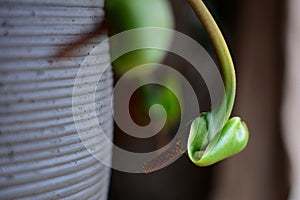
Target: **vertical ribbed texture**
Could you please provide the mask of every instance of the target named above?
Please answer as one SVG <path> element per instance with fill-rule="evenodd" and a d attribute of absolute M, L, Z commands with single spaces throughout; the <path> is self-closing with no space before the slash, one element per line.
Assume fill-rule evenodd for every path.
<path fill-rule="evenodd" d="M 85 78 L 93 81 L 98 74 L 93 73 L 94 69 L 104 68 L 110 61 L 108 45 L 99 49 L 87 57 L 88 53 L 107 36 L 103 35 L 97 35 L 83 45 L 72 49 L 66 57 L 56 58 L 57 54 L 65 49 L 70 49 L 73 43 L 85 37 L 97 27 L 104 17 L 104 0 L 0 0 L 0 7 L 0 163 L 0 199 L 106 199 L 110 176 L 110 169 L 99 162 L 86 150 L 78 135 L 74 122 L 72 110 L 72 95 L 74 81 L 78 70 L 84 59 L 90 69 Z M 112 138 L 113 121 L 111 115 L 112 73 L 110 67 L 104 74 L 99 82 L 95 95 L 97 116 L 107 137 Z M 98 147 L 100 156 L 111 159 L 111 148 L 101 147 L 102 141 L 92 139 L 98 134 L 98 129 L 87 120 L 78 121 L 78 126 L 83 127 L 90 139 L 90 144 Z M 75 107 L 94 103 L 82 99 Z M 90 114 L 83 110 L 75 115 L 84 115 Z M 84 92 L 75 95 L 84 95 Z"/>

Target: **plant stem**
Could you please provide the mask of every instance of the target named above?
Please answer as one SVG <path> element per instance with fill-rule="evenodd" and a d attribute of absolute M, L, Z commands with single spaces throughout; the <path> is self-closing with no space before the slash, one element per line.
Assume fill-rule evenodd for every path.
<path fill-rule="evenodd" d="M 205 5 L 202 0 L 188 0 L 193 9 L 196 13 L 202 24 L 209 36 L 213 45 L 219 62 L 221 66 L 222 73 L 225 86 L 225 96 L 222 101 L 221 105 L 225 104 L 226 110 L 225 109 L 224 124 L 228 120 L 230 116 L 232 111 L 235 98 L 236 88 L 236 82 L 235 71 L 232 59 L 228 48 L 224 38 L 218 26 L 209 11 Z"/>

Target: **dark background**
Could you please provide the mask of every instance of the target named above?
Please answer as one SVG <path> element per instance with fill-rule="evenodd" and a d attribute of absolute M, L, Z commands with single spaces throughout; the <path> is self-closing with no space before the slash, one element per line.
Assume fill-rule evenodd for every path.
<path fill-rule="evenodd" d="M 250 138 L 247 148 L 238 155 L 209 167 L 201 168 L 194 166 L 185 154 L 173 164 L 163 169 L 150 174 L 131 174 L 112 170 L 111 186 L 109 196 L 109 200 L 122 200 L 126 199 L 137 200 L 143 199 L 148 200 L 186 199 L 191 200 L 195 199 L 232 200 L 279 200 L 286 199 L 289 190 L 288 179 L 289 168 L 288 161 L 283 145 L 281 136 L 280 115 L 282 87 L 284 67 L 284 54 L 285 18 L 286 10 L 285 1 L 281 0 L 276 1 L 266 0 L 229 0 L 225 1 L 209 0 L 205 2 L 213 14 L 223 32 L 231 51 L 235 63 L 237 74 L 237 94 L 235 107 L 233 115 L 242 116 L 249 128 Z M 210 43 L 195 15 L 185 1 L 179 0 L 172 0 L 176 21 L 176 29 L 199 41 L 214 57 Z M 116 126 L 115 137 L 115 143 L 125 145 L 131 142 Z M 209 100 L 205 93 L 198 92 L 204 95 L 197 96 L 202 107 L 209 107 Z M 182 69 L 183 63 L 170 55 L 165 61 Z M 203 85 L 194 84 L 197 91 L 206 90 Z M 197 83 L 197 77 L 190 77 L 192 83 Z M 139 95 L 137 94 L 134 101 L 138 104 Z M 183 72 L 188 75 L 189 71 L 185 68 Z M 137 118 L 142 121 L 141 117 L 137 113 Z M 151 146 L 150 140 L 147 145 Z M 168 131 L 172 134 L 172 130 Z"/>

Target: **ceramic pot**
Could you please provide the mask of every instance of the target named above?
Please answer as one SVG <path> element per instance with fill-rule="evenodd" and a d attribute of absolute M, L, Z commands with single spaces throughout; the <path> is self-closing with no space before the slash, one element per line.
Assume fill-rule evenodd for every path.
<path fill-rule="evenodd" d="M 98 69 L 105 68 L 109 63 L 109 46 L 93 52 L 90 56 L 89 52 L 107 36 L 99 34 L 80 45 L 71 46 L 89 35 L 99 24 L 104 18 L 104 0 L 1 0 L 0 6 L 0 128 L 0 199 L 106 199 L 108 190 L 110 175 L 110 169 L 93 157 L 85 147 L 79 136 L 74 123 L 74 115 L 88 116 L 90 111 L 84 110 L 76 113 L 72 112 L 73 85 L 79 68 L 86 64 Z M 112 138 L 113 122 L 111 113 L 112 75 L 110 66 L 105 72 L 98 84 L 95 94 L 97 117 L 107 137 Z M 97 131 L 87 118 L 77 123 L 78 127 L 84 127 L 83 132 L 87 135 L 94 146 L 101 147 L 101 141 L 92 139 Z M 103 147 L 97 154 L 111 160 L 111 149 Z M 84 100 L 84 93 L 75 95 L 81 95 L 82 99 L 79 104 L 74 106 L 83 106 L 92 103 Z M 94 73 L 88 73 L 84 75 L 87 80 L 98 75 Z M 63 52 L 67 52 L 62 56 L 58 56 Z"/>

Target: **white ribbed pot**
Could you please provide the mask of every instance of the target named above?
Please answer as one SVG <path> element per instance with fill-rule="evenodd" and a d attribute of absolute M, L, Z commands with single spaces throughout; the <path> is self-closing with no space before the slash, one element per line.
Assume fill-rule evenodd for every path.
<path fill-rule="evenodd" d="M 91 144 L 98 147 L 100 156 L 111 160 L 111 149 L 105 147 L 101 148 L 102 141 L 93 140 L 96 130 L 87 118 L 89 111 L 85 110 L 76 113 L 72 112 L 73 85 L 79 68 L 83 64 L 97 69 L 106 67 L 109 62 L 109 50 L 108 46 L 97 51 L 87 57 L 89 51 L 103 39 L 106 35 L 98 35 L 81 45 L 74 47 L 66 56 L 57 58 L 58 53 L 72 48 L 72 44 L 85 37 L 98 26 L 104 17 L 104 0 L 0 0 L 0 125 L 0 199 L 106 199 L 109 185 L 110 170 L 90 154 L 86 149 L 79 136 L 75 126 L 73 114 L 78 115 L 83 119 L 77 124 L 90 140 Z M 106 135 L 112 138 L 113 122 L 111 113 L 112 75 L 110 67 L 104 74 L 98 85 L 95 93 L 97 117 Z M 73 106 L 86 106 L 92 102 L 85 101 L 83 92 L 82 100 Z M 86 73 L 84 78 L 95 80 L 96 73 Z"/>

